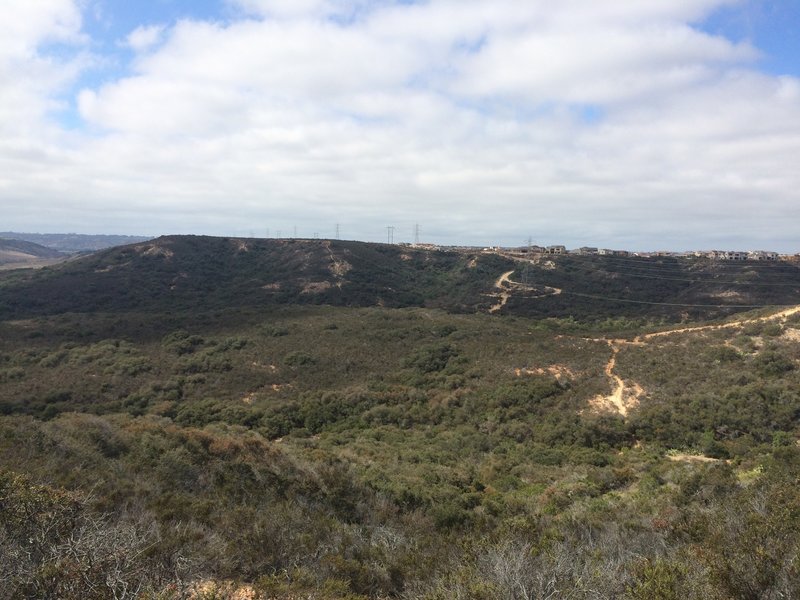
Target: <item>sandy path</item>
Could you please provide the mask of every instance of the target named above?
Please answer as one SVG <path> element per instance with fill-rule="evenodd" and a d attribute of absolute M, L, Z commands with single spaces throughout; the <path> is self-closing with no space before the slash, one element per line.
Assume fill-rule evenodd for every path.
<path fill-rule="evenodd" d="M 512 270 L 501 275 L 495 283 L 495 288 L 499 289 L 499 302 L 489 309 L 489 313 L 495 313 L 502 309 L 507 303 L 510 297 L 510 291 L 509 287 L 511 284 L 510 277 L 514 271 Z"/>
<path fill-rule="evenodd" d="M 722 460 L 704 456 L 702 455 L 686 454 L 683 453 L 679 454 L 667 454 L 667 458 L 671 461 L 675 462 L 702 463 L 716 463 L 723 462 Z"/>
<path fill-rule="evenodd" d="M 635 338 L 633 342 L 642 342 L 640 341 L 681 333 L 687 333 L 737 328 L 750 323 L 766 322 L 778 320 L 784 320 L 793 315 L 800 313 L 800 306 L 796 306 L 767 316 L 733 321 L 725 324 L 689 327 L 647 334 L 642 335 Z"/>
<path fill-rule="evenodd" d="M 517 289 L 528 290 L 533 288 L 525 284 L 513 281 L 509 277 L 515 272 L 512 270 L 502 275 L 495 283 L 494 287 L 500 291 L 494 296 L 499 298 L 499 302 L 489 309 L 489 313 L 495 313 L 502 309 L 507 303 L 511 296 L 512 289 Z M 548 296 L 561 295 L 563 290 L 548 286 L 542 286 L 545 292 L 536 296 L 526 296 L 529 297 L 542 298 Z"/>
<path fill-rule="evenodd" d="M 590 400 L 590 405 L 595 409 L 601 411 L 610 410 L 617 413 L 623 417 L 627 417 L 629 410 L 639 404 L 641 398 L 644 394 L 643 388 L 637 383 L 627 383 L 619 376 L 615 372 L 617 356 L 621 348 L 617 340 L 607 340 L 613 353 L 605 367 L 605 375 L 611 381 L 613 388 L 612 394 L 608 396 L 598 396 Z"/>

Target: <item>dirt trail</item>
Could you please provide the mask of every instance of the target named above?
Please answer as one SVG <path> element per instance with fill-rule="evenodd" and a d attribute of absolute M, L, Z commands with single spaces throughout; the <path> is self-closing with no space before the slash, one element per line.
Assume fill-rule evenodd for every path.
<path fill-rule="evenodd" d="M 729 462 L 701 455 L 679 453 L 681 454 L 668 454 L 667 457 L 670 461 L 676 462 L 699 463 L 710 463 Z"/>
<path fill-rule="evenodd" d="M 495 283 L 495 288 L 500 290 L 498 295 L 499 299 L 498 303 L 492 306 L 489 310 L 490 313 L 495 313 L 502 309 L 507 303 L 510 297 L 510 291 L 509 287 L 511 284 L 510 277 L 514 271 L 512 270 L 501 275 Z"/>
<path fill-rule="evenodd" d="M 590 405 L 595 409 L 600 411 L 611 410 L 626 418 L 630 409 L 636 407 L 644 393 L 644 389 L 637 383 L 627 383 L 615 373 L 617 356 L 621 348 L 615 339 L 607 341 L 613 353 L 605 368 L 606 377 L 613 383 L 613 393 L 608 396 L 598 396 L 590 400 Z"/>
<path fill-rule="evenodd" d="M 800 306 L 797 306 L 766 316 L 739 320 L 717 325 L 710 325 L 682 328 L 646 334 L 634 338 L 634 342 L 642 342 L 640 341 L 681 333 L 690 333 L 694 332 L 738 328 L 750 323 L 766 322 L 778 320 L 784 320 L 793 315 L 800 313 Z"/>
<path fill-rule="evenodd" d="M 507 303 L 511 296 L 512 289 L 518 289 L 529 290 L 533 288 L 525 284 L 513 281 L 509 277 L 515 272 L 512 270 L 500 276 L 493 286 L 500 291 L 492 296 L 499 298 L 499 302 L 489 309 L 489 313 L 495 313 L 502 309 Z M 540 298 L 548 296 L 562 294 L 563 290 L 547 286 L 542 286 L 545 292 L 533 297 Z"/>
<path fill-rule="evenodd" d="M 625 418 L 630 409 L 636 406 L 645 392 L 641 386 L 634 382 L 627 383 L 615 373 L 617 356 L 622 346 L 643 346 L 650 340 L 675 334 L 738 328 L 750 323 L 765 322 L 785 319 L 800 312 L 800 305 L 773 314 L 760 317 L 739 320 L 717 325 L 711 325 L 688 327 L 640 335 L 632 340 L 599 338 L 583 338 L 587 341 L 608 343 L 612 350 L 612 355 L 605 367 L 605 374 L 613 385 L 613 393 L 608 396 L 599 396 L 592 399 L 589 403 L 595 410 L 613 410 Z"/>

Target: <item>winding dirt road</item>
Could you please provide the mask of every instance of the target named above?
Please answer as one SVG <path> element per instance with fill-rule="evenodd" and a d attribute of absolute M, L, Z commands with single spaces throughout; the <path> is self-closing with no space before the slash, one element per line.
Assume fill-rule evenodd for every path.
<path fill-rule="evenodd" d="M 495 313 L 502 309 L 507 303 L 510 298 L 513 289 L 530 290 L 535 288 L 525 284 L 513 281 L 509 277 L 515 272 L 512 270 L 501 275 L 495 283 L 494 287 L 500 291 L 492 296 L 499 298 L 499 302 L 489 309 L 489 313 Z M 548 286 L 541 286 L 545 292 L 533 297 L 540 298 L 563 294 L 561 289 Z"/>
<path fill-rule="evenodd" d="M 510 287 L 512 283 L 509 277 L 514 273 L 514 269 L 501 275 L 495 283 L 495 288 L 500 290 L 498 295 L 499 299 L 498 303 L 492 306 L 489 310 L 490 313 L 495 313 L 502 309 L 507 303 L 510 297 Z"/>

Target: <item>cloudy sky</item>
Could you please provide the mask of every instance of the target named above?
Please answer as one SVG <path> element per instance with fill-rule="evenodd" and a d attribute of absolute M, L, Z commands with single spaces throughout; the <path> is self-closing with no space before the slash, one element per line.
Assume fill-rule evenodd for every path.
<path fill-rule="evenodd" d="M 387 225 L 395 226 L 395 241 L 410 241 L 418 222 L 422 241 L 480 244 L 558 243 L 639 249 L 732 248 L 800 251 L 800 5 L 792 0 L 139 0 L 4 0 L 0 28 L 0 230 L 160 235 L 170 233 L 271 236 L 332 237 L 338 222 L 342 238 L 385 241 Z"/>

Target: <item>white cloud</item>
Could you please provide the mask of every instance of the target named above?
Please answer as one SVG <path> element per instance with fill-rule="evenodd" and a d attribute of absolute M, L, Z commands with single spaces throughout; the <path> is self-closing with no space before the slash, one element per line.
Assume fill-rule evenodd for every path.
<path fill-rule="evenodd" d="M 42 44 L 65 43 L 77 43 L 81 42 L 80 27 L 81 19 L 78 9 L 71 0 L 44 0 L 35 3 L 24 0 L 9 0 L 3 6 L 9 18 L 0 20 L 0 130 L 8 137 L 12 131 L 34 127 L 52 105 L 55 93 L 61 89 L 64 83 L 76 74 L 77 65 L 72 61 L 59 60 L 39 52 Z"/>
<path fill-rule="evenodd" d="M 150 25 L 148 26 L 139 26 L 128 35 L 125 41 L 125 45 L 137 52 L 142 52 L 150 49 L 161 41 L 166 26 L 160 25 Z"/>
<path fill-rule="evenodd" d="M 537 240 L 614 245 L 618 239 L 639 247 L 701 245 L 725 228 L 740 230 L 743 242 L 773 233 L 791 243 L 790 218 L 800 212 L 800 176 L 794 168 L 800 158 L 800 83 L 794 77 L 774 78 L 754 71 L 758 49 L 704 33 L 693 24 L 728 2 L 721 0 L 532 1 L 500 0 L 431 0 L 425 3 L 235 0 L 249 14 L 226 24 L 186 20 L 162 31 L 158 25 L 138 29 L 128 38 L 132 46 L 147 50 L 132 63 L 133 73 L 81 92 L 77 102 L 93 136 L 78 135 L 43 149 L 31 139 L 31 153 L 14 153 L 16 169 L 0 190 L 0 199 L 13 191 L 63 220 L 92 214 L 99 224 L 86 229 L 115 229 L 123 205 L 127 232 L 181 230 L 192 225 L 210 233 L 273 229 L 330 232 L 337 220 L 353 235 L 383 239 L 382 227 L 391 221 L 410 233 L 413 222 L 422 221 L 427 232 L 474 233 L 473 242 Z M 0 148 L 0 160 L 12 161 L 12 153 Z"/>
<path fill-rule="evenodd" d="M 27 0 L 4 0 L 3 7 L 7 18 L 0 20 L 0 58 L 7 60 L 11 58 L 21 59 L 30 58 L 35 54 L 38 46 L 44 42 L 79 41 L 80 34 L 81 15 L 73 0 L 38 0 L 34 2 Z"/>

